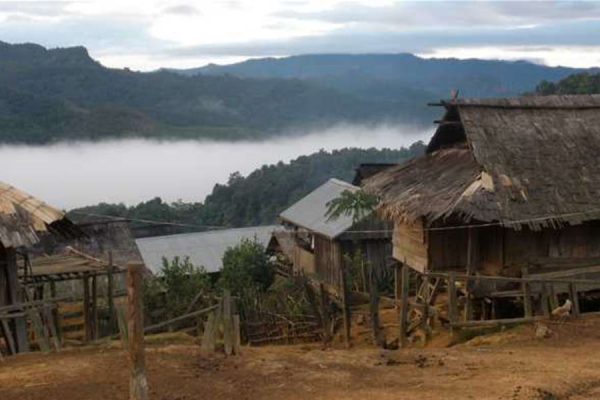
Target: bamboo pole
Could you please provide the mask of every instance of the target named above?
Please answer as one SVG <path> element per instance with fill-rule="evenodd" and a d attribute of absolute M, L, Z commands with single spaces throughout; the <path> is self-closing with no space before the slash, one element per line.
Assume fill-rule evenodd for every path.
<path fill-rule="evenodd" d="M 142 289 L 142 276 L 144 265 L 139 263 L 129 263 L 127 271 L 128 314 L 127 317 L 129 337 L 129 344 L 128 348 L 130 367 L 130 387 L 129 400 L 148 400 L 148 385 L 145 372 L 144 338 L 143 317 Z"/>

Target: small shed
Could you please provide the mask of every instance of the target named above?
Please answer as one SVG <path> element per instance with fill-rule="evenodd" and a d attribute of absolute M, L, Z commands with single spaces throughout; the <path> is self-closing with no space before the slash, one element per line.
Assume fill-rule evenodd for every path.
<path fill-rule="evenodd" d="M 280 214 L 280 221 L 286 228 L 288 236 L 285 243 L 280 243 L 280 247 L 284 248 L 296 271 L 300 271 L 336 288 L 341 288 L 341 275 L 343 270 L 351 271 L 354 257 L 359 253 L 366 264 L 372 267 L 377 277 L 383 281 L 389 278 L 387 265 L 392 251 L 390 226 L 371 215 L 360 221 L 354 222 L 352 217 L 343 215 L 336 219 L 330 219 L 327 215 L 328 203 L 341 196 L 344 191 L 356 192 L 360 188 L 338 179 L 330 179 Z M 362 275 L 364 286 L 367 281 L 364 268 L 356 272 Z M 293 244 L 293 250 L 290 250 L 290 236 Z M 281 234 L 272 238 L 277 242 Z"/>
<path fill-rule="evenodd" d="M 81 234 L 78 228 L 65 217 L 64 213 L 29 195 L 10 185 L 0 182 L 0 307 L 10 313 L 13 307 L 18 313 L 23 294 L 19 281 L 17 264 L 19 255 L 25 253 L 27 249 L 39 242 L 41 236 L 45 234 L 56 234 L 66 237 L 74 238 Z M 14 342 L 14 352 L 28 351 L 27 329 L 25 317 L 12 317 L 5 315 L 0 320 L 3 336 L 8 341 Z"/>
<path fill-rule="evenodd" d="M 183 258 L 188 256 L 193 266 L 204 267 L 208 273 L 218 273 L 222 268 L 222 258 L 228 248 L 236 246 L 244 239 L 255 240 L 266 247 L 273 232 L 279 227 L 271 225 L 272 226 L 260 226 L 232 229 L 215 230 L 211 231 L 142 238 L 136 240 L 137 245 L 146 266 L 154 273 L 159 273 L 163 265 L 163 258 L 170 260 L 176 257 Z"/>
<path fill-rule="evenodd" d="M 539 275 L 572 272 L 581 273 L 600 266 L 600 123 L 600 95 L 526 97 L 506 99 L 456 99 L 435 104 L 444 108 L 445 113 L 423 156 L 401 165 L 391 167 L 366 179 L 364 189 L 381 197 L 379 214 L 394 224 L 393 255 L 399 261 L 419 272 L 436 271 L 456 271 L 469 274 L 508 276 L 518 277 L 526 272 Z"/>

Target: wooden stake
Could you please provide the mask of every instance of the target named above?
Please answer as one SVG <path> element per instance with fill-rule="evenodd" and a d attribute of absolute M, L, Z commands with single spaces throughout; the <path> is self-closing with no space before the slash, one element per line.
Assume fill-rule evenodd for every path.
<path fill-rule="evenodd" d="M 233 317 L 234 342 L 234 354 L 236 355 L 240 355 L 241 353 L 241 342 L 240 321 L 240 317 L 237 313 Z"/>
<path fill-rule="evenodd" d="M 402 265 L 401 278 L 402 279 L 401 286 L 401 303 L 399 323 L 399 346 L 403 348 L 407 347 L 408 311 L 409 285 L 409 267 L 406 265 Z"/>
<path fill-rule="evenodd" d="M 233 332 L 233 324 L 232 305 L 231 292 L 228 290 L 224 290 L 223 299 L 223 324 L 224 344 L 225 354 L 229 356 L 233 354 L 234 337 Z"/>
<path fill-rule="evenodd" d="M 91 317 L 90 310 L 91 312 L 90 301 L 90 292 L 89 277 L 89 273 L 84 273 L 84 276 L 82 280 L 83 286 L 83 306 L 84 328 L 84 342 L 89 342 L 92 338 L 91 321 Z"/>
<path fill-rule="evenodd" d="M 115 329 L 115 318 L 114 293 L 113 264 L 113 255 L 111 250 L 108 253 L 107 282 L 107 301 L 109 317 L 109 334 L 112 335 Z"/>
<path fill-rule="evenodd" d="M 351 344 L 351 316 L 349 302 L 349 298 L 345 268 L 342 263 L 340 270 L 341 291 L 343 314 L 344 338 L 345 344 L 348 349 Z"/>
<path fill-rule="evenodd" d="M 524 310 L 524 317 L 528 318 L 533 316 L 530 286 L 528 282 L 524 281 L 522 283 L 523 298 Z M 528 275 L 528 271 L 527 267 L 522 267 L 522 277 L 526 277 Z"/>
<path fill-rule="evenodd" d="M 373 339 L 374 344 L 381 347 L 385 347 L 385 339 L 384 339 L 380 328 L 379 307 L 379 296 L 377 284 L 374 274 L 373 268 L 370 268 L 369 276 L 370 278 L 369 286 L 370 288 L 370 311 Z"/>
<path fill-rule="evenodd" d="M 90 306 L 91 322 L 91 336 L 93 340 L 98 340 L 99 336 L 98 315 L 98 308 L 97 304 L 98 300 L 97 285 L 97 276 L 93 275 L 91 278 L 91 302 Z"/>
<path fill-rule="evenodd" d="M 7 263 L 6 267 L 8 288 L 9 288 L 9 304 L 13 305 L 17 305 L 21 304 L 20 287 L 17 270 L 17 263 L 16 252 L 14 248 L 8 248 L 6 251 Z M 29 344 L 27 336 L 27 323 L 25 317 L 16 317 L 14 320 L 17 351 L 21 353 L 29 351 Z"/>
<path fill-rule="evenodd" d="M 576 285 L 577 284 L 571 283 L 569 285 L 569 294 L 573 305 L 572 314 L 575 317 L 579 317 L 580 313 L 580 309 L 578 293 Z"/>
<path fill-rule="evenodd" d="M 144 269 L 144 265 L 139 263 L 129 263 L 127 271 L 128 319 L 129 347 L 128 345 L 130 366 L 131 371 L 130 378 L 130 389 L 129 400 L 148 400 L 148 386 L 145 371 L 144 336 L 143 320 L 142 287 L 142 274 Z"/>

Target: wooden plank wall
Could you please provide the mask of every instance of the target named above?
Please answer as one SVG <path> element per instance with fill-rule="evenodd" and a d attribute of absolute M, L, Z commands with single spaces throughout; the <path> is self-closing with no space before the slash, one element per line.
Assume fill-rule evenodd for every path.
<path fill-rule="evenodd" d="M 319 235 L 315 235 L 314 240 L 315 270 L 317 277 L 324 282 L 338 288 L 340 287 L 340 272 L 342 265 L 342 252 L 339 243 L 328 238 Z"/>
<path fill-rule="evenodd" d="M 414 269 L 423 273 L 428 267 L 429 262 L 427 236 L 421 220 L 415 223 L 396 223 L 394 228 L 393 239 L 393 254 L 394 258 Z"/>
<path fill-rule="evenodd" d="M 309 251 L 296 244 L 294 251 L 294 260 L 293 264 L 295 269 L 308 275 L 312 275 L 316 273 L 315 255 Z"/>

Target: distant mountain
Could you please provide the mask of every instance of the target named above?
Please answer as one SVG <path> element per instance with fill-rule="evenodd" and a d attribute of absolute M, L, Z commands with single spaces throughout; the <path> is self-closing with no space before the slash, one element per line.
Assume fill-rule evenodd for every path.
<path fill-rule="evenodd" d="M 165 70 L 149 73 L 107 68 L 91 58 L 84 47 L 49 49 L 33 44 L 11 45 L 0 41 L 0 142 L 45 143 L 63 140 L 93 140 L 134 136 L 156 138 L 207 138 L 227 140 L 262 138 L 282 133 L 327 127 L 339 122 L 431 124 L 438 112 L 427 107 L 427 102 L 448 96 L 451 89 L 460 88 L 462 96 L 508 96 L 531 90 L 542 80 L 555 81 L 582 70 L 546 67 L 525 62 L 466 60 L 426 60 L 408 54 L 388 55 L 312 55 L 273 59 L 254 60 L 227 66 L 209 66 L 177 73 Z"/>
<path fill-rule="evenodd" d="M 106 68 L 91 58 L 83 47 L 49 50 L 34 44 L 13 45 L 0 42 L 0 142 L 45 143 L 60 140 L 90 140 L 131 136 L 170 138 L 200 138 L 233 139 L 264 137 L 294 128 L 327 126 L 339 121 L 362 122 L 398 119 L 398 106 L 392 102 L 369 101 L 340 93 L 333 89 L 295 79 L 252 79 L 229 76 L 202 76 L 188 77 L 165 71 L 146 73 Z"/>
<path fill-rule="evenodd" d="M 367 54 L 361 55 L 331 54 L 304 55 L 281 58 L 256 59 L 230 65 L 221 66 L 212 64 L 201 68 L 179 71 L 187 75 L 230 75 L 253 78 L 273 78 L 296 79 L 315 83 L 365 98 L 420 102 L 429 101 L 443 97 L 448 97 L 451 90 L 459 89 L 462 97 L 493 97 L 514 96 L 531 89 L 542 80 L 555 81 L 582 70 L 562 67 L 549 67 L 524 61 L 496 61 L 471 59 L 467 60 L 449 59 L 427 59 L 408 54 Z"/>

